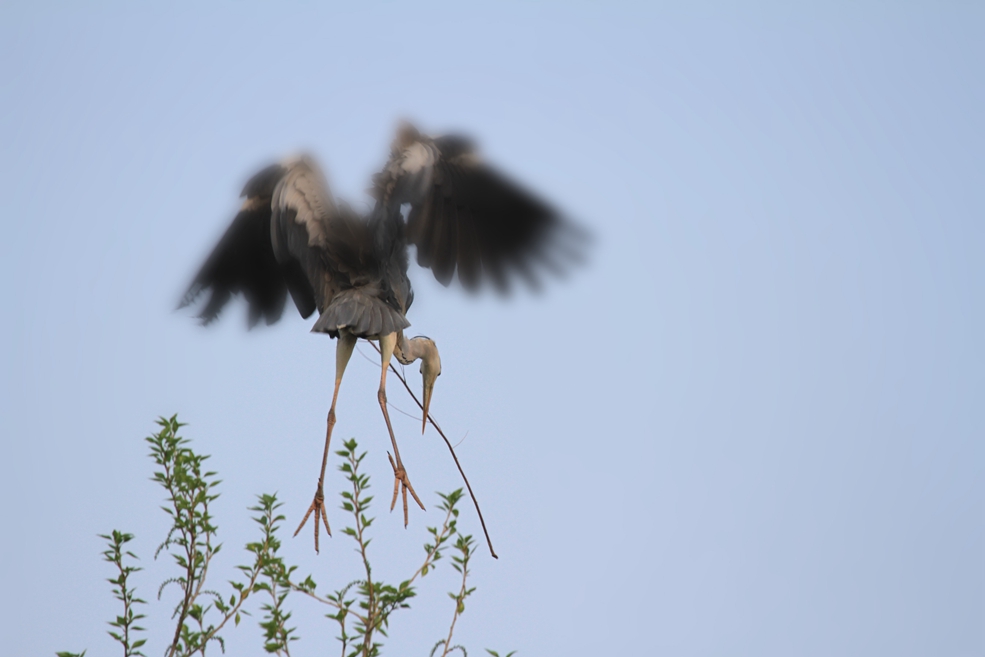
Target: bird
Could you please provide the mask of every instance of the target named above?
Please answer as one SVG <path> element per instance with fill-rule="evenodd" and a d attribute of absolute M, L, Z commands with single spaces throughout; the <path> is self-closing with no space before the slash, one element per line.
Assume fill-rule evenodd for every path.
<path fill-rule="evenodd" d="M 426 427 L 435 382 L 441 373 L 441 360 L 435 341 L 427 336 L 404 337 L 414 293 L 408 274 L 411 246 L 416 252 L 416 261 L 447 288 L 456 276 L 464 289 L 474 293 L 487 282 L 501 292 L 508 292 L 517 278 L 533 289 L 539 288 L 541 270 L 564 273 L 570 264 L 581 260 L 587 232 L 545 201 L 483 160 L 472 138 L 458 134 L 428 137 L 407 121 L 401 121 L 386 162 L 369 187 L 373 208 L 364 215 L 334 197 L 324 174 L 312 154 L 295 155 L 259 170 L 243 187 L 241 208 L 180 299 L 179 309 L 193 304 L 206 292 L 208 297 L 197 317 L 206 325 L 214 321 L 231 298 L 241 294 L 248 304 L 247 327 L 279 321 L 289 296 L 303 319 L 319 312 L 311 332 L 327 334 L 336 340 L 336 372 L 319 477 L 314 497 L 295 533 L 295 537 L 313 514 L 315 551 L 319 551 L 319 520 L 331 536 L 324 500 L 324 480 L 341 381 L 358 338 L 374 341 L 379 345 L 381 372 L 377 396 L 394 453 L 388 456 L 395 476 L 390 511 L 401 494 L 405 528 L 408 524 L 408 494 L 424 509 L 404 466 L 387 409 L 386 378 L 391 358 L 407 366 L 419 360 L 423 386 L 422 434 Z"/>

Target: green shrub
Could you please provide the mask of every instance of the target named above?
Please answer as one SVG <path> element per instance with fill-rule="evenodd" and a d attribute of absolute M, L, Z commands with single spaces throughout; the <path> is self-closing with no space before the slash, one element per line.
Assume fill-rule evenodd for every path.
<path fill-rule="evenodd" d="M 431 657 L 458 651 L 467 656 L 466 648 L 452 643 L 455 625 L 475 587 L 467 586 L 475 541 L 458 531 L 458 504 L 462 498 L 462 488 L 440 496 L 444 520 L 440 527 L 431 527 L 421 566 L 399 585 L 373 579 L 368 531 L 375 519 L 368 514 L 372 501 L 369 476 L 359 471 L 366 453 L 359 453 L 356 440 L 348 440 L 337 454 L 345 460 L 340 467 L 352 489 L 341 492 L 342 508 L 351 514 L 352 524 L 342 531 L 354 541 L 366 576 L 327 593 L 321 592 L 310 575 L 299 582 L 295 576 L 296 566 L 286 564 L 279 553 L 281 542 L 277 535 L 284 517 L 277 512 L 281 505 L 275 494 L 259 494 L 257 504 L 249 509 L 260 530 L 259 539 L 244 546 L 250 557 L 248 565 L 239 565 L 240 579 L 229 583 L 231 589 L 222 595 L 207 584 L 210 565 L 223 546 L 216 542 L 217 527 L 208 507 L 219 495 L 217 473 L 204 469 L 208 456 L 196 453 L 178 433 L 183 424 L 174 416 L 157 420 L 161 430 L 146 439 L 156 467 L 153 478 L 168 494 L 164 508 L 172 525 L 154 555 L 169 554 L 177 573 L 160 584 L 157 595 L 159 601 L 165 589 L 177 587 L 180 597 L 172 612 L 173 638 L 163 653 L 168 657 L 189 657 L 199 652 L 204 657 L 208 646 L 214 642 L 224 652 L 223 631 L 238 625 L 250 609 L 260 610 L 265 652 L 289 656 L 291 644 L 299 639 L 285 603 L 293 593 L 304 601 L 329 607 L 327 617 L 338 624 L 342 655 L 346 657 L 380 656 L 392 613 L 410 606 L 418 580 L 426 576 L 451 548 L 453 568 L 461 574 L 460 590 L 448 593 L 454 604 L 449 633 L 432 647 Z M 115 566 L 116 576 L 109 579 L 114 597 L 123 603 L 123 613 L 110 622 L 110 635 L 123 647 L 124 657 L 144 656 L 145 639 L 139 638 L 144 628 L 136 624 L 147 616 L 136 611 L 148 604 L 136 596 L 129 576 L 141 569 L 131 564 L 138 557 L 124 548 L 134 536 L 116 530 L 101 536 L 109 543 L 103 559 Z M 83 657 L 83 653 L 59 652 L 57 657 Z"/>

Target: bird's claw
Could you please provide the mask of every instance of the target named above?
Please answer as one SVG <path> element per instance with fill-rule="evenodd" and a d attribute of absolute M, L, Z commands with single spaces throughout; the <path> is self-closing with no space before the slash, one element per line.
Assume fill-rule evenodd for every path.
<path fill-rule="evenodd" d="M 313 501 L 309 507 L 300 524 L 294 533 L 296 537 L 308 520 L 309 516 L 313 513 L 315 514 L 314 527 L 314 540 L 316 553 L 319 553 L 319 519 L 323 523 L 328 535 L 331 536 L 331 530 L 327 518 L 327 514 L 325 509 L 324 498 L 322 483 L 319 482 Z"/>
<path fill-rule="evenodd" d="M 405 527 L 407 527 L 409 522 L 408 505 L 407 494 L 408 490 L 421 509 L 425 511 L 425 507 L 416 493 L 402 464 L 394 461 L 392 456 L 388 451 L 388 456 L 395 476 L 393 493 L 390 510 L 392 512 L 395 507 L 399 491 L 401 493 Z"/>

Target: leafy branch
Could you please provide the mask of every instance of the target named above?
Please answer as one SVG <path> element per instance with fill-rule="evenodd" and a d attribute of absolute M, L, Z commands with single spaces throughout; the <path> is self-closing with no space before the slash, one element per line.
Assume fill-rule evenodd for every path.
<path fill-rule="evenodd" d="M 338 469 L 346 475 L 353 491 L 343 491 L 341 508 L 353 515 L 353 526 L 346 527 L 342 532 L 355 540 L 365 578 L 351 582 L 341 589 L 323 597 L 316 594 L 316 584 L 310 576 L 300 583 L 291 584 L 294 589 L 335 609 L 335 613 L 328 616 L 339 624 L 343 657 L 372 657 L 379 654 L 383 644 L 373 639 L 376 633 L 386 637 L 390 616 L 395 610 L 409 607 L 408 600 L 417 595 L 413 584 L 420 577 L 426 576 L 440 558 L 447 542 L 455 532 L 459 512 L 456 505 L 462 497 L 461 488 L 447 495 L 439 494 L 443 503 L 438 507 L 446 513 L 442 528 L 427 528 L 434 542 L 425 544 L 425 557 L 423 562 L 411 576 L 396 586 L 374 580 L 368 549 L 372 539 L 367 537 L 366 531 L 372 524 L 374 519 L 367 516 L 373 497 L 366 494 L 370 486 L 369 477 L 359 471 L 366 453 L 358 453 L 358 446 L 355 440 L 348 440 L 337 454 L 345 459 Z M 346 597 L 354 590 L 358 601 Z"/>
<path fill-rule="evenodd" d="M 451 644 L 457 621 L 475 587 L 469 587 L 470 561 L 475 549 L 471 535 L 462 535 L 457 528 L 462 489 L 440 495 L 444 519 L 440 527 L 428 527 L 430 538 L 424 545 L 424 559 L 410 577 L 396 585 L 373 579 L 369 531 L 375 519 L 369 515 L 372 501 L 369 476 L 359 471 L 367 453 L 359 453 L 356 440 L 348 440 L 337 454 L 344 459 L 340 467 L 351 489 L 341 492 L 342 509 L 352 515 L 352 523 L 342 532 L 353 539 L 363 576 L 328 594 L 319 594 L 311 575 L 299 582 L 293 579 L 297 566 L 288 565 L 279 554 L 281 543 L 277 533 L 285 517 L 278 511 L 282 505 L 275 494 L 259 495 L 256 504 L 249 508 L 260 530 L 260 539 L 244 546 L 251 557 L 251 564 L 237 566 L 241 580 L 228 582 L 233 590 L 227 598 L 206 585 L 209 568 L 221 548 L 209 505 L 219 497 L 216 473 L 204 469 L 208 456 L 196 453 L 178 433 L 183 424 L 175 417 L 158 419 L 159 431 L 146 439 L 156 467 L 153 478 L 166 492 L 166 504 L 162 506 L 172 525 L 154 554 L 168 553 L 179 573 L 165 580 L 158 589 L 158 600 L 171 584 L 181 591 L 170 616 L 176 627 L 165 657 L 206 656 L 208 646 L 214 642 L 224 651 L 226 645 L 220 633 L 231 621 L 238 627 L 243 615 L 250 615 L 244 604 L 255 593 L 265 593 L 259 605 L 265 652 L 290 657 L 290 645 L 298 639 L 285 603 L 292 591 L 332 608 L 327 617 L 340 626 L 341 657 L 373 657 L 380 656 L 393 612 L 410 607 L 409 601 L 417 595 L 415 583 L 433 571 L 447 549 L 453 545 L 452 567 L 462 576 L 458 591 L 448 594 L 456 604 L 448 633 L 431 651 L 432 656 L 443 645 L 442 657 L 458 650 L 467 657 L 464 646 Z M 124 647 L 124 657 L 146 657 L 140 650 L 147 641 L 137 636 L 145 629 L 136 624 L 146 617 L 135 609 L 148 603 L 137 597 L 130 577 L 142 570 L 129 562 L 137 556 L 125 548 L 134 536 L 114 529 L 111 534 L 99 535 L 108 542 L 102 557 L 116 567 L 115 577 L 109 579 L 114 596 L 123 604 L 123 613 L 110 622 L 110 636 Z M 83 653 L 59 652 L 57 657 L 85 657 Z"/>
<path fill-rule="evenodd" d="M 469 562 L 474 550 L 474 542 L 471 535 L 464 536 L 458 533 L 455 548 L 460 554 L 452 557 L 453 562 L 452 567 L 462 575 L 459 592 L 447 594 L 456 602 L 454 612 L 447 637 L 438 642 L 432 649 L 431 653 L 432 657 L 440 645 L 444 647 L 440 657 L 445 657 L 452 651 L 458 649 L 467 657 L 467 653 L 464 647 L 460 645 L 452 645 L 451 641 L 458 618 L 465 610 L 465 599 L 475 591 L 475 587 L 467 588 L 467 578 L 470 573 Z"/>
<path fill-rule="evenodd" d="M 166 652 L 167 657 L 185 657 L 198 653 L 205 657 L 208 643 L 214 641 L 224 650 L 224 641 L 219 633 L 230 620 L 239 625 L 244 601 L 255 590 L 276 590 L 278 565 L 284 566 L 275 553 L 281 544 L 275 535 L 275 523 L 283 518 L 273 516 L 277 504 L 275 496 L 261 496 L 259 505 L 249 509 L 261 514 L 253 519 L 264 528 L 263 540 L 247 544 L 246 550 L 254 555 L 252 566 L 236 566 L 245 576 L 245 582 L 229 582 L 235 591 L 227 601 L 218 592 L 204 588 L 209 566 L 222 547 L 214 542 L 217 528 L 209 511 L 209 503 L 218 498 L 216 472 L 203 471 L 203 465 L 208 456 L 196 454 L 177 433 L 182 425 L 174 415 L 169 419 L 159 418 L 160 432 L 146 439 L 151 446 L 151 455 L 159 469 L 152 478 L 166 490 L 170 505 L 161 508 L 171 517 L 172 527 L 154 555 L 169 550 L 180 572 L 179 576 L 168 579 L 159 588 L 158 599 L 169 584 L 178 584 L 182 594 L 172 614 L 177 623 L 172 641 Z M 268 612 L 276 615 L 275 626 L 282 618 L 282 598 Z M 269 638 L 270 645 L 286 651 L 276 637 L 285 633 L 275 631 Z M 214 609 L 219 615 L 217 622 L 209 620 Z M 272 579 L 272 583 L 257 582 L 261 576 Z"/>
<path fill-rule="evenodd" d="M 277 554 L 281 544 L 275 533 L 285 517 L 275 512 L 282 504 L 277 501 L 276 495 L 263 494 L 259 498 L 259 504 L 249 509 L 260 513 L 254 519 L 261 527 L 264 541 L 248 545 L 257 555 L 261 574 L 266 581 L 257 582 L 253 587 L 253 591 L 267 591 L 272 601 L 263 603 L 261 608 L 264 612 L 264 619 L 259 625 L 264 631 L 265 651 L 290 657 L 289 644 L 298 639 L 294 635 L 295 629 L 286 626 L 292 614 L 285 610 L 284 603 L 291 590 L 290 576 L 297 567 L 285 565 L 283 559 Z"/>
<path fill-rule="evenodd" d="M 107 632 L 124 647 L 124 657 L 144 656 L 138 649 L 146 643 L 146 639 L 131 640 L 131 632 L 145 631 L 143 627 L 139 627 L 135 623 L 146 616 L 134 613 L 134 605 L 147 603 L 143 600 L 135 597 L 135 591 L 132 587 L 128 588 L 129 575 L 143 569 L 124 565 L 123 560 L 124 556 L 137 559 L 136 555 L 123 549 L 125 544 L 133 540 L 133 535 L 114 530 L 110 535 L 99 535 L 109 542 L 109 548 L 103 552 L 104 560 L 114 564 L 117 569 L 117 577 L 106 580 L 114 586 L 112 590 L 115 598 L 123 602 L 124 610 L 122 615 L 116 617 L 115 621 L 108 623 L 119 630 Z"/>

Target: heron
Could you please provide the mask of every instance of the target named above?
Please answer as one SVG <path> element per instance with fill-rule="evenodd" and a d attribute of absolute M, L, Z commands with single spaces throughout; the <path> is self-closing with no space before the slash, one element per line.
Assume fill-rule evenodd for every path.
<path fill-rule="evenodd" d="M 335 197 L 315 158 L 308 154 L 296 155 L 262 169 L 248 180 L 240 196 L 245 199 L 232 222 L 193 279 L 178 307 L 186 307 L 208 291 L 208 297 L 198 316 L 204 325 L 214 321 L 231 297 L 240 294 L 248 301 L 248 326 L 279 321 L 289 295 L 303 319 L 319 312 L 311 332 L 327 334 L 336 340 L 335 381 L 315 495 L 295 533 L 295 537 L 313 514 L 315 550 L 319 549 L 319 520 L 331 536 L 323 488 L 341 381 L 358 338 L 378 342 L 381 368 L 377 398 L 394 452 L 388 454 L 394 477 L 391 512 L 401 495 L 405 528 L 408 524 L 408 494 L 424 510 L 402 460 L 387 407 L 386 378 L 392 357 L 405 366 L 419 361 L 423 387 L 422 434 L 426 427 L 435 382 L 441 373 L 441 360 L 435 341 L 425 336 L 407 338 L 403 332 L 411 325 L 406 316 L 415 298 L 408 274 L 410 246 L 416 249 L 416 261 L 447 288 L 456 274 L 464 289 L 475 292 L 486 281 L 505 292 L 517 278 L 536 288 L 541 267 L 562 272 L 565 264 L 577 259 L 584 232 L 546 202 L 483 161 L 473 141 L 463 135 L 426 136 L 406 120 L 400 123 L 384 168 L 371 179 L 372 208 L 365 216 Z"/>

